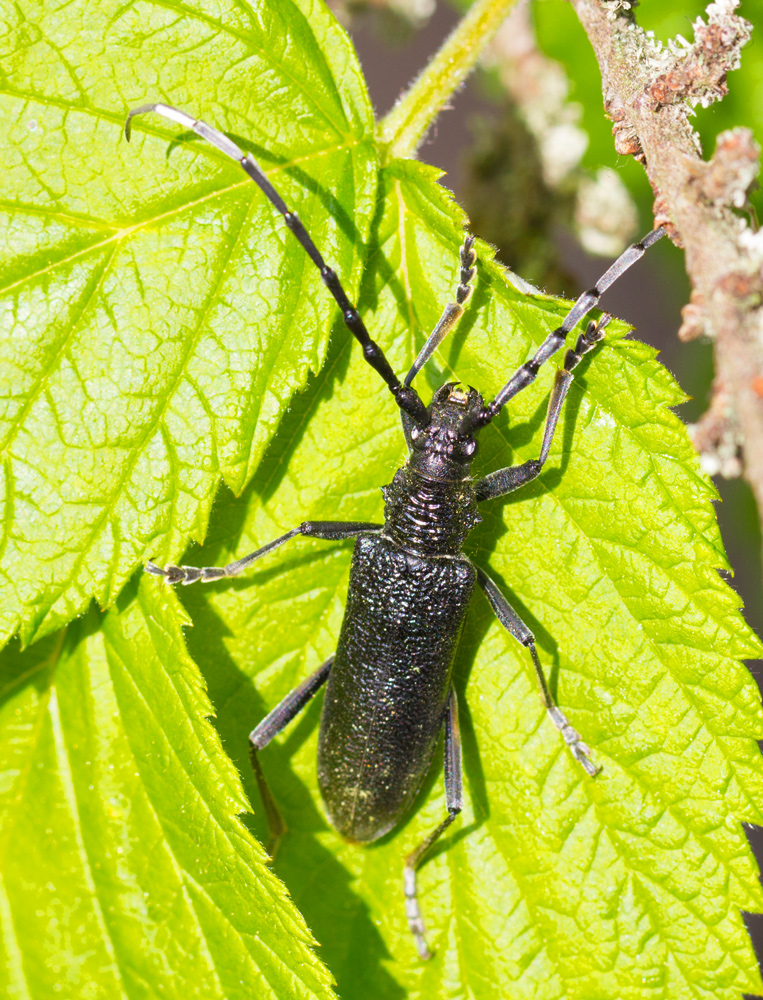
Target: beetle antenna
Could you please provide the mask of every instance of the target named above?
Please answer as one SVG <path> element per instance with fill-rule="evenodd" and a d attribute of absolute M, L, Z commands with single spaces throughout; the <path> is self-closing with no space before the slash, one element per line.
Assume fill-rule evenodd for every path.
<path fill-rule="evenodd" d="M 447 304 L 437 324 L 425 343 L 405 379 L 403 384 L 410 385 L 415 377 L 428 361 L 464 312 L 464 306 L 472 293 L 472 281 L 476 272 L 476 252 L 473 248 L 475 237 L 467 233 L 460 251 L 460 280 L 456 293 L 456 301 Z"/>
<path fill-rule="evenodd" d="M 400 382 L 378 344 L 371 338 L 356 308 L 348 298 L 335 271 L 328 266 L 296 213 L 290 210 L 252 155 L 243 152 L 236 144 L 220 131 L 180 110 L 162 103 L 151 103 L 130 110 L 125 123 L 125 138 L 130 140 L 132 118 L 141 114 L 156 113 L 191 130 L 238 163 L 247 174 L 260 188 L 274 207 L 281 213 L 286 224 L 320 272 L 322 280 L 341 309 L 345 325 L 361 345 L 365 359 L 383 379 L 394 396 L 398 406 L 421 428 L 429 423 L 428 411 L 413 386 Z"/>
<path fill-rule="evenodd" d="M 469 437 L 476 430 L 491 422 L 508 401 L 534 381 L 541 366 L 562 347 L 568 334 L 598 303 L 603 293 L 633 264 L 641 258 L 646 250 L 667 233 L 663 226 L 651 231 L 639 242 L 628 247 L 600 278 L 594 286 L 580 295 L 560 325 L 542 343 L 532 358 L 520 366 L 492 401 L 479 413 L 466 417 L 459 428 L 459 437 Z"/>

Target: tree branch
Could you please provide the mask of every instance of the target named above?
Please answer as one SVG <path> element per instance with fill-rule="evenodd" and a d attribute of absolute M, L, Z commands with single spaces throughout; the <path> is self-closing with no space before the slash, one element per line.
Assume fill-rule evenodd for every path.
<path fill-rule="evenodd" d="M 685 340 L 704 333 L 714 338 L 716 373 L 713 402 L 693 433 L 709 472 L 739 473 L 736 451 L 741 447 L 741 471 L 754 491 L 759 511 L 763 512 L 763 233 L 756 230 L 738 213 L 746 204 L 748 190 L 759 169 L 757 147 L 749 130 L 738 127 L 719 136 L 714 157 L 703 161 L 699 139 L 689 121 L 693 106 L 707 106 L 727 93 L 726 72 L 739 66 L 740 50 L 750 37 L 751 25 L 734 13 L 740 0 L 718 0 L 707 7 L 708 24 L 697 18 L 692 45 L 680 37 L 664 49 L 633 22 L 632 3 L 625 0 L 571 0 L 592 44 L 601 69 L 605 106 L 613 124 L 617 152 L 632 154 L 644 164 L 655 194 L 656 225 L 665 225 L 674 241 L 686 249 L 686 265 L 693 289 L 679 336 Z"/>

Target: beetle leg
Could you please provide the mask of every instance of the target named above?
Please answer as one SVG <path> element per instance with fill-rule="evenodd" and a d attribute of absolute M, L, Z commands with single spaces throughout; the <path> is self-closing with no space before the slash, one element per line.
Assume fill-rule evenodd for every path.
<path fill-rule="evenodd" d="M 251 553 L 223 567 L 207 567 L 177 566 L 170 564 L 163 568 L 152 562 L 146 564 L 145 571 L 152 575 L 164 577 L 170 584 L 182 583 L 186 585 L 199 581 L 203 582 L 238 576 L 254 562 L 296 536 L 301 535 L 328 540 L 340 540 L 356 536 L 363 533 L 381 531 L 383 526 L 378 524 L 365 522 L 311 522 L 307 521 Z"/>
<path fill-rule="evenodd" d="M 490 499 L 507 494 L 535 478 L 539 475 L 548 456 L 563 404 L 572 381 L 571 373 L 585 354 L 593 348 L 604 336 L 604 330 L 611 320 L 611 315 L 604 313 L 598 322 L 591 321 L 584 333 L 580 335 L 574 348 L 567 351 L 563 368 L 557 371 L 553 388 L 549 401 L 540 456 L 521 465 L 504 468 L 489 474 L 476 484 L 476 494 L 478 501 Z"/>
<path fill-rule="evenodd" d="M 475 237 L 467 233 L 460 251 L 461 266 L 459 283 L 455 296 L 455 302 L 449 302 L 445 307 L 441 316 L 432 332 L 427 339 L 403 382 L 404 386 L 410 386 L 415 377 L 428 361 L 463 314 L 465 304 L 471 295 L 473 288 L 471 283 L 476 272 L 476 252 L 473 248 Z M 407 446 L 411 447 L 410 433 L 413 421 L 407 412 L 401 409 L 401 419 Z"/>
<path fill-rule="evenodd" d="M 515 612 L 492 579 L 476 566 L 479 582 L 500 622 L 520 643 L 529 649 L 544 706 L 551 721 L 561 734 L 573 757 L 578 761 L 589 776 L 594 778 L 602 769 L 590 759 L 590 750 L 562 712 L 555 703 L 550 691 L 538 657 L 533 634 Z"/>
<path fill-rule="evenodd" d="M 269 839 L 267 850 L 271 857 L 275 856 L 280 841 L 287 829 L 263 772 L 257 755 L 272 739 L 286 727 L 307 704 L 327 680 L 334 658 L 332 654 L 318 670 L 289 693 L 255 728 L 249 736 L 250 758 L 268 821 Z"/>
<path fill-rule="evenodd" d="M 444 721 L 444 769 L 446 800 L 448 816 L 405 859 L 404 877 L 405 908 L 410 930 L 413 936 L 421 959 L 426 960 L 432 957 L 425 940 L 425 929 L 418 901 L 416 872 L 429 850 L 445 830 L 455 819 L 462 809 L 462 760 L 457 697 L 452 684 Z"/>

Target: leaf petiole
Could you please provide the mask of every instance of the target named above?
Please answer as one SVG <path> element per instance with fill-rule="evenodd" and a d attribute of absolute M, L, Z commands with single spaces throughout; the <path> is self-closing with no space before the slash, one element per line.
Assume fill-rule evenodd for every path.
<path fill-rule="evenodd" d="M 379 124 L 377 132 L 380 145 L 386 148 L 388 160 L 397 157 L 414 157 L 427 131 L 451 96 L 471 72 L 484 48 L 518 0 L 477 0 L 448 37 L 434 57 Z"/>

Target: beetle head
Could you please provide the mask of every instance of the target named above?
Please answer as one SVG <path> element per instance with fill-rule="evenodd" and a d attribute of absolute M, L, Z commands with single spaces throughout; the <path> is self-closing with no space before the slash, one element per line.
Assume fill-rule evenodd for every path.
<path fill-rule="evenodd" d="M 409 461 L 412 468 L 428 478 L 446 480 L 462 480 L 468 476 L 470 464 L 477 450 L 474 430 L 464 432 L 463 428 L 471 425 L 472 419 L 485 410 L 482 396 L 473 388 L 462 383 L 451 382 L 442 386 L 435 393 L 429 408 L 430 422 L 424 427 L 411 426 L 411 453 Z"/>

